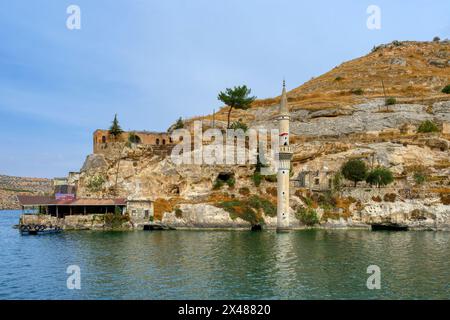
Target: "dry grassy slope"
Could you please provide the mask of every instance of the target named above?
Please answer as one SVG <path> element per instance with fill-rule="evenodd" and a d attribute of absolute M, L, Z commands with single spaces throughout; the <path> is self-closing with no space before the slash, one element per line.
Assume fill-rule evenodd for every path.
<path fill-rule="evenodd" d="M 2 175 L 0 175 L 0 210 L 7 209 L 18 209 L 19 205 L 16 196 L 22 194 L 26 195 L 43 194 L 47 194 L 52 192 L 53 187 L 52 180 L 41 178 L 35 178 L 17 177 Z"/>
<path fill-rule="evenodd" d="M 428 103 L 448 99 L 449 96 L 441 93 L 442 88 L 450 82 L 450 42 L 405 42 L 386 44 L 365 56 L 346 62 L 326 73 L 305 83 L 299 87 L 288 92 L 288 97 L 291 110 L 301 109 L 318 110 L 332 108 L 339 108 L 364 102 L 368 99 L 383 97 L 382 79 L 385 85 L 386 95 L 397 98 L 398 102 L 413 103 Z M 279 103 L 279 97 L 255 101 L 252 108 L 264 108 Z M 241 118 L 245 121 L 247 115 L 246 111 L 236 110 L 232 113 L 234 121 Z M 227 108 L 222 108 L 216 115 L 216 119 L 225 121 Z M 361 89 L 365 92 L 361 95 L 352 94 L 351 90 Z M 198 117 L 191 119 L 211 119 L 211 115 L 203 117 Z M 436 66 L 440 63 L 447 66 Z"/>

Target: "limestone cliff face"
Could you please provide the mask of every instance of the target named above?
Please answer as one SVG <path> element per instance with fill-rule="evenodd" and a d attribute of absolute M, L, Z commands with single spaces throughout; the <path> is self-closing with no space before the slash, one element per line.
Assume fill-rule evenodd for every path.
<path fill-rule="evenodd" d="M 365 226 L 371 222 L 392 220 L 404 222 L 416 227 L 439 229 L 448 229 L 450 209 L 450 140 L 450 96 L 441 92 L 442 88 L 450 82 L 450 46 L 448 42 L 432 43 L 402 42 L 382 46 L 366 56 L 346 63 L 288 93 L 291 116 L 291 145 L 294 152 L 291 199 L 293 227 L 304 227 L 295 213 L 298 208 L 312 205 L 319 215 L 321 226 Z M 256 186 L 253 176 L 255 165 L 175 165 L 170 158 L 148 145 L 112 144 L 104 154 L 89 155 L 83 167 L 78 182 L 78 193 L 83 196 L 98 196 L 147 197 L 154 200 L 156 217 L 164 222 L 180 227 L 216 227 L 235 228 L 248 227 L 250 223 L 240 218 L 234 219 L 219 204 L 225 202 L 240 204 L 254 196 L 276 203 L 275 182 L 271 179 L 264 179 Z M 344 190 L 334 195 L 332 209 L 320 199 L 328 192 L 326 187 L 345 160 L 362 157 L 371 168 L 380 165 L 391 168 L 396 180 L 387 188 L 376 189 L 362 183 L 357 189 L 346 183 Z M 273 129 L 277 127 L 274 117 L 277 111 L 278 98 L 257 101 L 249 110 L 233 110 L 233 120 L 241 119 L 251 128 Z M 317 177 L 328 180 L 319 182 L 323 189 L 319 190 L 301 185 L 301 177 L 304 172 L 317 173 Z M 417 133 L 418 126 L 425 120 L 434 121 L 440 130 L 435 133 Z M 202 120 L 204 130 L 212 125 L 211 115 L 186 120 L 187 129 L 192 130 L 193 120 Z M 215 115 L 215 127 L 224 128 L 226 124 L 226 107 Z M 427 181 L 419 185 L 413 177 L 418 169 L 426 171 Z M 267 228 L 274 225 L 274 219 L 255 208 L 257 214 L 262 215 Z M 232 176 L 234 183 L 215 183 L 221 173 Z M 397 99 L 397 104 L 386 106 L 381 79 L 385 87 L 386 95 Z"/>

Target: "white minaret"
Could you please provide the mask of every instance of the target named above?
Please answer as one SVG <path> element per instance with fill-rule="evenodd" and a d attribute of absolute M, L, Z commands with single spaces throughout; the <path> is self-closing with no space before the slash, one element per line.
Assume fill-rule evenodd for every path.
<path fill-rule="evenodd" d="M 289 193 L 290 185 L 289 181 L 290 177 L 290 163 L 292 156 L 292 152 L 289 143 L 289 131 L 290 117 L 288 107 L 285 83 L 283 80 L 283 87 L 278 117 L 276 118 L 279 122 L 279 153 L 277 154 L 278 162 L 277 185 L 277 231 L 279 232 L 288 231 L 290 227 L 289 216 Z"/>

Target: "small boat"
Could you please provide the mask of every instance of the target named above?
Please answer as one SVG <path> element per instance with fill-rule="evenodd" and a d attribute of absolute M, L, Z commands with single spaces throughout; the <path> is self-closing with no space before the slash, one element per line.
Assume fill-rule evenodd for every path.
<path fill-rule="evenodd" d="M 62 228 L 55 226 L 35 225 L 22 225 L 18 227 L 21 234 L 22 235 L 41 235 L 58 233 L 62 231 Z"/>
<path fill-rule="evenodd" d="M 408 231 L 408 226 L 403 224 L 393 223 L 375 223 L 371 224 L 371 230 L 374 231 Z"/>

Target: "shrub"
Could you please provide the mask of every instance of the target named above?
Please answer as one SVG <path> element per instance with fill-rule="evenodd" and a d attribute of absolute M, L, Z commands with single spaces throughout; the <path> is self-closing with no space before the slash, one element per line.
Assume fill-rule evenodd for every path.
<path fill-rule="evenodd" d="M 390 97 L 386 99 L 385 104 L 387 106 L 391 105 L 395 105 L 397 103 L 396 98 L 392 97 Z"/>
<path fill-rule="evenodd" d="M 272 217 L 276 216 L 276 206 L 268 200 L 259 197 L 255 195 L 245 200 L 237 200 L 223 201 L 216 205 L 217 207 L 221 208 L 230 213 L 230 217 L 233 219 L 240 218 L 251 223 L 253 225 L 265 223 L 260 213 L 262 211 L 268 216 Z"/>
<path fill-rule="evenodd" d="M 365 163 L 361 160 L 357 159 L 353 159 L 346 162 L 342 167 L 341 171 L 343 175 L 346 179 L 354 182 L 354 186 L 356 187 L 356 186 L 359 181 L 363 181 L 366 177 L 367 173 L 367 168 Z"/>
<path fill-rule="evenodd" d="M 248 129 L 248 127 L 244 122 L 240 121 L 236 121 L 231 124 L 230 128 L 235 130 L 242 129 L 245 133 Z"/>
<path fill-rule="evenodd" d="M 216 179 L 214 184 L 213 186 L 213 190 L 218 190 L 222 188 L 224 184 L 224 182 L 222 180 L 218 179 Z"/>
<path fill-rule="evenodd" d="M 441 40 L 440 37 L 436 36 L 433 38 L 433 42 L 439 42 Z"/>
<path fill-rule="evenodd" d="M 92 192 L 96 192 L 100 191 L 105 181 L 104 177 L 100 175 L 95 175 L 97 176 L 93 176 L 88 182 L 86 186 L 89 191 Z"/>
<path fill-rule="evenodd" d="M 121 214 L 108 213 L 104 215 L 104 219 L 105 227 L 108 229 L 119 229 L 123 227 L 123 224 L 129 221 L 129 217 Z"/>
<path fill-rule="evenodd" d="M 128 141 L 131 145 L 132 143 L 137 144 L 141 142 L 141 140 L 138 135 L 137 136 L 134 132 L 130 132 L 128 135 Z"/>
<path fill-rule="evenodd" d="M 230 188 L 233 188 L 235 185 L 235 178 L 233 177 L 231 177 L 225 181 Z"/>
<path fill-rule="evenodd" d="M 359 95 L 363 95 L 364 93 L 363 89 L 359 88 L 355 89 L 352 89 L 351 92 L 352 94 Z"/>
<path fill-rule="evenodd" d="M 338 173 L 334 174 L 332 182 L 333 192 L 337 192 L 340 193 L 343 187 L 343 176 L 341 172 L 336 172 Z"/>
<path fill-rule="evenodd" d="M 416 171 L 413 176 L 414 180 L 417 185 L 419 185 L 423 184 L 426 180 L 426 176 L 424 172 L 422 171 Z"/>
<path fill-rule="evenodd" d="M 272 182 L 277 182 L 277 175 L 275 174 L 273 175 L 265 175 L 264 178 L 266 181 L 270 182 L 274 183 Z"/>
<path fill-rule="evenodd" d="M 450 84 L 448 85 L 447 85 L 442 89 L 442 93 L 450 94 Z"/>
<path fill-rule="evenodd" d="M 262 179 L 262 177 L 260 173 L 256 171 L 255 171 L 252 176 L 252 179 L 256 187 L 259 187 L 261 183 Z"/>
<path fill-rule="evenodd" d="M 183 216 L 183 214 L 182 216 L 183 212 L 180 208 L 176 208 L 175 213 L 176 218 L 182 218 Z"/>
<path fill-rule="evenodd" d="M 384 195 L 383 200 L 386 202 L 395 202 L 396 198 L 396 194 L 394 193 L 388 193 Z"/>
<path fill-rule="evenodd" d="M 369 172 L 368 176 L 367 174 L 366 182 L 370 184 L 371 185 L 375 185 L 380 188 L 382 186 L 388 185 L 388 184 L 392 183 L 394 179 L 392 173 L 388 168 L 382 167 L 378 167 Z"/>
<path fill-rule="evenodd" d="M 442 204 L 446 205 L 450 205 L 450 194 L 442 194 L 444 193 L 440 194 L 440 197 Z"/>
<path fill-rule="evenodd" d="M 373 195 L 372 200 L 376 202 L 381 202 L 382 200 L 380 196 L 374 196 Z"/>
<path fill-rule="evenodd" d="M 266 193 L 275 197 L 277 196 L 277 188 L 273 187 L 269 187 L 267 188 L 266 189 Z"/>
<path fill-rule="evenodd" d="M 343 77 L 339 76 L 338 75 L 335 79 L 335 81 L 342 81 L 343 79 Z"/>
<path fill-rule="evenodd" d="M 319 222 L 319 220 L 316 212 L 314 209 L 310 208 L 299 207 L 297 211 L 296 212 L 296 218 L 304 224 L 308 226 L 313 226 Z"/>
<path fill-rule="evenodd" d="M 421 123 L 417 131 L 417 132 L 422 133 L 438 132 L 439 130 L 435 123 L 433 121 L 427 120 Z"/>
<path fill-rule="evenodd" d="M 177 120 L 177 121 L 174 127 L 174 129 L 180 129 L 184 128 L 184 123 L 181 117 Z"/>
<path fill-rule="evenodd" d="M 239 189 L 239 193 L 244 196 L 248 196 L 250 193 L 250 191 L 248 187 L 243 187 Z"/>

